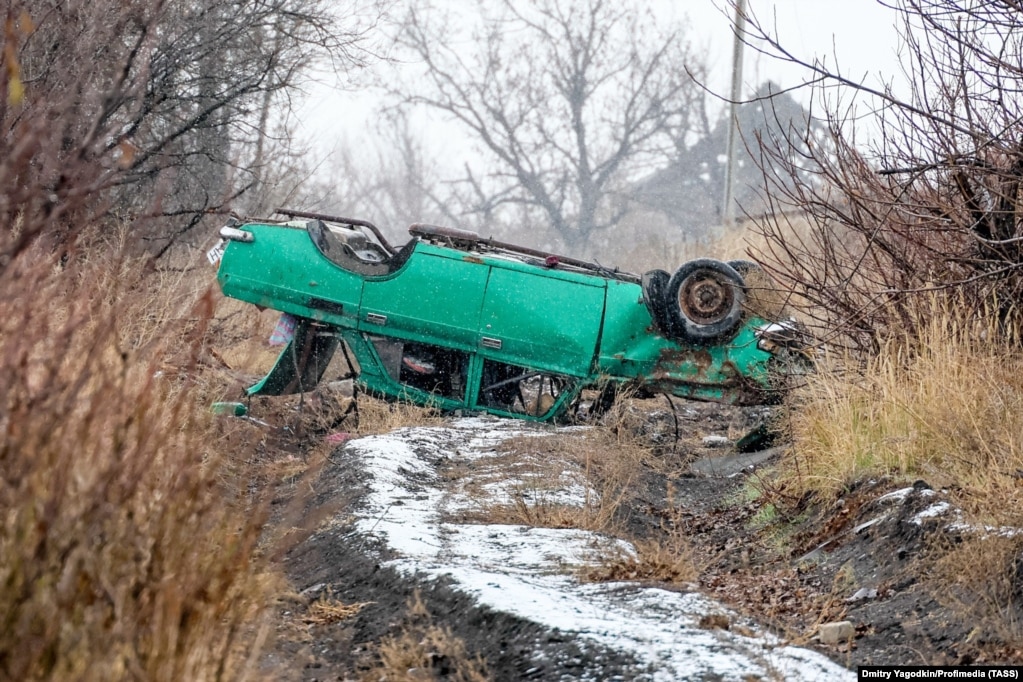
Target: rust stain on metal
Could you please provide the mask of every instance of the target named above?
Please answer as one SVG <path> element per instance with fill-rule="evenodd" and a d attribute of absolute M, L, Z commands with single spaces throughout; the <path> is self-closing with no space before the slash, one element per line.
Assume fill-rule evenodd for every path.
<path fill-rule="evenodd" d="M 713 358 L 707 349 L 687 349 L 667 347 L 660 351 L 658 365 L 676 365 L 687 362 L 693 363 L 702 371 L 704 371 L 713 365 Z"/>
<path fill-rule="evenodd" d="M 777 398 L 769 394 L 764 387 L 750 377 L 744 374 L 731 361 L 724 362 L 721 370 L 729 376 L 725 383 L 725 395 L 729 395 L 732 404 L 748 404 L 773 402 L 772 398 Z"/>
<path fill-rule="evenodd" d="M 463 256 L 463 261 L 476 264 L 483 264 L 484 261 L 480 257 L 469 255 Z"/>
<path fill-rule="evenodd" d="M 726 359 L 721 365 L 717 376 L 707 377 L 714 368 L 713 356 L 706 349 L 690 349 L 686 350 L 667 348 L 662 351 L 658 362 L 644 380 L 639 381 L 644 388 L 656 392 L 673 393 L 680 387 L 698 390 L 712 386 L 721 390 L 721 402 L 728 404 L 754 404 L 767 401 L 770 397 L 756 381 L 744 375 L 732 361 Z M 696 373 L 685 371 L 689 378 L 683 379 L 678 375 L 684 363 L 696 368 Z"/>

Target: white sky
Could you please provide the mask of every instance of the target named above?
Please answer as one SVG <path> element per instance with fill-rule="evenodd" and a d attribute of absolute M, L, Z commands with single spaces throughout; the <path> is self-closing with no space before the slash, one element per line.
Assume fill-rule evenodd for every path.
<path fill-rule="evenodd" d="M 797 56 L 807 60 L 824 59 L 829 66 L 837 63 L 844 74 L 857 80 L 864 79 L 875 84 L 895 78 L 900 74 L 897 51 L 898 41 L 895 12 L 873 0 L 747 0 L 747 10 L 766 26 L 775 27 L 781 41 Z M 333 83 L 326 82 L 313 89 L 297 113 L 299 137 L 313 142 L 312 152 L 329 162 L 330 151 L 347 139 L 349 144 L 362 144 L 374 135 L 371 124 L 380 99 L 370 92 L 345 90 Z M 655 0 L 654 5 L 666 22 L 675 22 L 684 27 L 695 47 L 705 54 L 711 71 L 707 85 L 712 91 L 724 94 L 729 90 L 732 44 L 731 19 L 733 12 L 723 0 Z M 746 48 L 743 79 L 747 93 L 769 78 L 787 89 L 806 80 L 806 75 L 792 65 L 779 62 Z M 463 152 L 450 147 L 451 135 L 438 135 L 436 130 L 423 131 L 426 138 L 446 138 L 442 154 L 453 167 L 460 167 L 464 157 L 472 153 L 467 144 Z M 474 0 L 446 0 L 455 6 L 477 7 Z M 639 3 L 643 0 L 620 0 Z M 388 68 L 385 64 L 371 68 Z M 807 97 L 796 95 L 805 102 Z"/>
<path fill-rule="evenodd" d="M 898 71 L 896 13 L 874 0 L 748 0 L 748 9 L 765 27 L 769 27 L 796 56 L 806 60 L 825 59 L 829 65 L 838 63 L 844 73 L 854 78 L 883 75 L 887 78 Z M 726 18 L 718 8 L 721 0 L 689 0 L 682 3 L 691 18 L 693 26 L 700 26 L 699 34 L 706 32 L 712 43 L 713 64 L 717 86 L 725 92 L 729 81 L 732 39 L 730 24 L 731 10 Z M 805 74 L 799 69 L 747 49 L 744 64 L 744 81 L 749 90 L 770 77 L 788 88 L 805 80 Z"/>

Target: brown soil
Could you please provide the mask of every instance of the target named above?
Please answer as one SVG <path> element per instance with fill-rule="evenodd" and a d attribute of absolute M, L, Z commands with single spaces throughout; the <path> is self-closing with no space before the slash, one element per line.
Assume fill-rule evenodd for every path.
<path fill-rule="evenodd" d="M 972 626 L 934 598 L 926 582 L 929 549 L 948 521 L 939 517 L 915 520 L 916 514 L 942 497 L 919 481 L 905 497 L 883 504 L 877 498 L 898 487 L 889 481 L 866 482 L 840 500 L 814 504 L 789 501 L 778 512 L 759 477 L 772 460 L 727 478 L 694 475 L 688 465 L 703 458 L 728 456 L 730 449 L 703 440 L 707 436 L 736 437 L 765 416 L 764 411 L 677 401 L 674 411 L 650 408 L 645 436 L 661 450 L 671 475 L 649 470 L 622 520 L 637 538 L 663 532 L 666 523 L 684 523 L 700 570 L 699 585 L 705 592 L 755 619 L 793 643 L 814 648 L 851 669 L 860 664 L 905 664 L 1012 663 L 994 643 L 969 640 Z M 358 502 L 365 478 L 341 445 L 312 479 L 297 487 L 293 479 L 277 483 L 278 506 L 283 510 L 299 488 L 307 492 L 303 504 L 306 518 L 334 517 L 288 551 L 281 563 L 296 592 L 278 605 L 277 635 L 262 664 L 274 678 L 296 680 L 382 679 L 367 674 L 380 639 L 398 634 L 425 616 L 409 609 L 418 592 L 432 624 L 444 626 L 464 642 L 470 655 L 483 657 L 492 680 L 636 679 L 644 674 L 629 657 L 584 644 L 562 633 L 480 606 L 442 580 L 411 580 L 383 566 L 388 552 L 353 532 L 345 521 L 345 509 Z M 328 598 L 344 604 L 363 604 L 355 616 L 328 623 L 309 618 L 311 603 Z M 814 639 L 819 624 L 849 619 L 856 629 L 854 641 L 825 647 Z M 318 433 L 311 432 L 287 446 L 299 456 Z M 267 438 L 265 458 L 278 458 L 282 440 Z M 442 655 L 427 679 L 447 679 Z M 282 524 L 296 521 L 281 511 Z"/>

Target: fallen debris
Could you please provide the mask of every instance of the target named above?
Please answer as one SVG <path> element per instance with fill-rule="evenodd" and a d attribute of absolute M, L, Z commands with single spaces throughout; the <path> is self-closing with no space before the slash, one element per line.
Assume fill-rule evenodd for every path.
<path fill-rule="evenodd" d="M 818 632 L 819 640 L 822 644 L 829 645 L 834 645 L 851 641 L 855 634 L 855 630 L 853 624 L 848 621 L 842 621 L 828 623 L 821 625 Z"/>

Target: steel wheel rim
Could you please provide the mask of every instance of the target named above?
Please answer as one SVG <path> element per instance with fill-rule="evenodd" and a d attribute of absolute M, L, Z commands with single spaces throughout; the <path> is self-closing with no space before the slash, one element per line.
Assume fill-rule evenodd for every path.
<path fill-rule="evenodd" d="M 678 292 L 678 303 L 683 314 L 696 324 L 712 324 L 720 321 L 728 315 L 734 305 L 735 293 L 732 284 L 717 273 L 705 270 L 694 273 L 684 281 Z"/>

